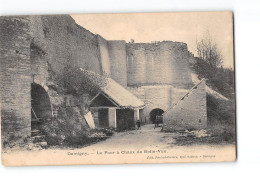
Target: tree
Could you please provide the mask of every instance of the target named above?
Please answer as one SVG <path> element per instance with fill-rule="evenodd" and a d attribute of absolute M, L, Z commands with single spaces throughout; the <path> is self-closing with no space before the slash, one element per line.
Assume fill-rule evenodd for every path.
<path fill-rule="evenodd" d="M 206 33 L 208 34 L 204 36 L 204 38 L 199 41 L 196 42 L 197 47 L 197 51 L 198 57 L 202 59 L 208 63 L 211 67 L 216 68 L 222 67 L 223 60 L 222 57 L 221 53 L 218 48 L 217 45 L 212 39 L 209 33 Z"/>

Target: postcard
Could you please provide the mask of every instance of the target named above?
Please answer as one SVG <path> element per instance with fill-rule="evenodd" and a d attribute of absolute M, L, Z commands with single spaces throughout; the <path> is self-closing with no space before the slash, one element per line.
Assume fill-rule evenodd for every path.
<path fill-rule="evenodd" d="M 179 12 L 177 13 L 140 13 L 96 14 L 0 16 L 0 61 L 1 75 L 0 80 L 1 90 L 1 142 L 2 164 L 6 166 L 109 164 L 172 163 L 195 162 L 223 162 L 236 160 L 236 124 L 233 33 L 233 12 Z"/>

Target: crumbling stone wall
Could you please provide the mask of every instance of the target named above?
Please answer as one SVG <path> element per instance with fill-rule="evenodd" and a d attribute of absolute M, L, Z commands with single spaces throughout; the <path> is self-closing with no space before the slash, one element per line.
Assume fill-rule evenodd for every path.
<path fill-rule="evenodd" d="M 173 106 L 194 84 L 191 78 L 191 71 L 189 67 L 189 59 L 194 56 L 188 51 L 187 44 L 179 42 L 163 41 L 164 42 L 148 43 L 126 43 L 127 65 L 127 81 L 128 89 L 138 97 L 144 101 L 146 105 L 143 111 L 145 117 L 145 121 L 149 123 L 151 118 L 149 116 L 151 111 L 158 108 L 165 111 Z"/>
<path fill-rule="evenodd" d="M 146 67 L 145 52 L 145 48 L 141 47 L 137 47 L 138 45 L 139 44 L 132 45 L 134 44 L 128 44 L 126 45 L 127 51 L 127 85 L 129 86 L 144 85 L 146 82 Z"/>
<path fill-rule="evenodd" d="M 153 84 L 170 84 L 177 88 L 192 88 L 191 73 L 188 63 L 188 60 L 191 56 L 187 48 L 187 44 L 179 42 L 165 41 L 157 43 L 126 43 L 127 53 L 127 59 L 128 81 L 128 86 L 152 85 Z"/>
<path fill-rule="evenodd" d="M 0 17 L 0 74 L 1 78 L 0 82 L 1 90 L 1 123 L 2 145 L 7 147 L 7 144 L 12 147 L 13 145 L 18 144 L 24 143 L 27 137 L 29 137 L 31 132 L 31 96 L 30 92 L 32 79 L 31 77 L 30 56 L 30 18 L 26 16 L 21 17 L 13 16 L 11 17 Z"/>
<path fill-rule="evenodd" d="M 203 81 L 199 84 L 182 99 L 179 101 L 177 103 L 173 108 L 167 111 L 163 114 L 164 128 L 166 130 L 172 131 L 174 130 L 195 129 L 203 129 L 207 127 L 207 113 L 206 98 L 205 81 Z"/>
<path fill-rule="evenodd" d="M 49 95 L 53 106 L 53 111 L 57 112 L 60 106 L 64 105 L 64 91 L 62 87 L 59 87 L 64 80 L 62 79 L 67 76 L 72 69 L 69 70 L 68 67 L 81 68 L 93 71 L 100 74 L 104 72 L 100 61 L 101 59 L 101 47 L 99 47 L 99 43 L 101 43 L 98 37 L 75 23 L 75 21 L 68 15 L 56 15 L 54 16 L 30 16 L 31 48 L 31 65 L 33 80 L 45 88 Z"/>
<path fill-rule="evenodd" d="M 53 71 L 58 74 L 64 74 L 64 69 L 67 65 L 74 66 L 83 67 L 83 69 L 90 70 L 100 74 L 102 74 L 101 70 L 102 71 L 99 59 L 100 52 L 99 51 L 97 37 L 93 34 L 75 23 L 75 21 L 68 15 L 57 15 L 53 16 L 31 16 L 31 23 L 32 39 L 36 46 L 42 49 L 46 53 L 46 61 L 50 64 Z"/>
<path fill-rule="evenodd" d="M 108 43 L 102 36 L 98 35 L 97 34 L 98 47 L 100 55 L 100 66 L 102 69 L 102 74 L 104 75 L 108 75 L 108 76 L 112 75 L 110 73 L 110 60 L 108 48 Z"/>
<path fill-rule="evenodd" d="M 47 93 L 50 99 L 53 113 L 51 118 L 55 118 L 53 115 L 58 113 L 60 107 L 64 107 L 65 103 L 64 98 L 66 97 L 66 93 L 60 83 L 67 74 L 67 66 L 78 67 L 93 71 L 102 75 L 103 69 L 100 60 L 100 49 L 97 36 L 76 24 L 74 20 L 68 15 L 60 15 L 56 16 L 26 16 L 0 17 L 0 30 L 1 40 L 0 44 L 1 78 L 1 98 L 2 136 L 2 144 L 14 145 L 11 142 L 22 143 L 31 135 L 31 87 L 32 83 L 40 85 Z"/>
<path fill-rule="evenodd" d="M 126 56 L 126 45 L 125 41 L 121 40 L 117 41 L 113 41 L 109 40 L 108 42 L 108 46 L 110 61 L 110 66 L 111 78 L 112 78 L 117 82 L 122 85 L 122 86 L 127 87 L 127 75 Z"/>

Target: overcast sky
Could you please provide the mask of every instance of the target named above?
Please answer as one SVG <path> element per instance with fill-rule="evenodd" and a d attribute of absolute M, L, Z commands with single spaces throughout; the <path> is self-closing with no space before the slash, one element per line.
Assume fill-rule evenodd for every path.
<path fill-rule="evenodd" d="M 187 43 L 190 51 L 196 55 L 196 40 L 200 40 L 208 31 L 217 44 L 223 56 L 224 66 L 233 68 L 233 29 L 232 12 L 191 12 L 189 13 L 148 13 L 102 14 L 72 15 L 71 15 L 79 25 L 96 34 L 99 34 L 108 40 L 124 40 L 128 42 L 132 39 L 134 39 L 136 43 L 143 42 L 160 41 L 167 40 L 183 42 Z"/>

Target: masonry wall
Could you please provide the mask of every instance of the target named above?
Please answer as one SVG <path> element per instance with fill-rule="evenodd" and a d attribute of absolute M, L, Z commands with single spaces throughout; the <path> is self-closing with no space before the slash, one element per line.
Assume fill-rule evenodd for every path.
<path fill-rule="evenodd" d="M 103 76 L 104 75 L 109 75 L 109 76 L 111 75 L 110 70 L 110 60 L 108 47 L 108 43 L 102 36 L 98 35 L 97 34 L 98 50 L 99 48 L 100 58 L 100 63 Z"/>
<path fill-rule="evenodd" d="M 117 82 L 122 85 L 122 86 L 127 87 L 127 75 L 126 56 L 126 46 L 125 41 L 121 40 L 115 41 L 110 41 L 112 40 L 108 41 L 108 48 L 110 60 L 110 67 L 111 77 Z"/>
<path fill-rule="evenodd" d="M 127 85 L 129 86 L 144 85 L 146 82 L 146 67 L 145 52 L 145 48 L 141 47 L 136 46 L 138 45 L 132 45 L 128 44 L 126 45 L 127 61 Z"/>
<path fill-rule="evenodd" d="M 144 121 L 148 123 L 150 123 L 150 113 L 153 109 L 157 109 L 158 108 L 164 110 L 162 111 L 166 111 L 172 107 L 181 97 L 185 95 L 188 91 L 187 89 L 177 89 L 170 85 L 156 85 L 152 86 L 131 87 L 128 87 L 128 90 L 138 97 L 140 99 L 144 101 L 146 106 L 145 107 L 142 113 L 143 113 Z"/>
<path fill-rule="evenodd" d="M 76 24 L 74 20 L 68 15 L 60 15 L 56 16 L 36 16 L 0 17 L 0 30 L 1 40 L 0 44 L 1 78 L 1 92 L 2 140 L 2 144 L 13 145 L 12 142 L 19 143 L 24 143 L 25 139 L 31 135 L 31 83 L 35 83 L 41 86 L 47 93 L 51 102 L 52 111 L 58 112 L 60 106 L 64 106 L 64 101 L 65 95 L 60 83 L 63 77 L 67 75 L 68 68 L 73 66 L 82 68 L 93 71 L 99 74 L 109 71 L 110 67 L 106 67 L 101 63 L 108 63 L 108 52 L 105 39 L 100 38 Z"/>
<path fill-rule="evenodd" d="M 31 71 L 30 62 L 30 20 L 28 16 L 18 17 L 15 16 L 11 17 L 0 17 L 0 67 L 1 104 L 1 123 L 2 145 L 5 147 L 11 147 L 17 143 L 21 144 L 25 141 L 27 137 L 30 137 L 31 129 L 31 96 L 30 92 L 32 79 L 31 78 L 30 69 Z"/>
<path fill-rule="evenodd" d="M 53 16 L 31 16 L 31 29 L 33 38 L 33 42 L 46 53 L 46 60 L 50 65 L 51 69 L 57 74 L 62 74 L 66 71 L 65 66 L 77 66 L 87 70 L 90 70 L 100 74 L 102 74 L 102 66 L 100 62 L 100 50 L 103 46 L 98 47 L 98 43 L 102 43 L 102 39 L 97 40 L 97 36 L 78 25 L 75 22 L 69 15 L 57 15 Z M 105 53 L 101 55 L 105 57 Z"/>
<path fill-rule="evenodd" d="M 172 131 L 174 130 L 195 129 L 202 129 L 207 127 L 207 117 L 206 96 L 205 83 L 203 80 L 199 85 L 188 94 L 183 100 L 179 101 L 178 101 L 177 105 L 173 106 L 173 108 L 163 114 L 164 128 L 166 130 Z"/>
<path fill-rule="evenodd" d="M 100 36 L 96 35 L 76 24 L 74 20 L 68 15 L 56 15 L 52 16 L 30 16 L 31 48 L 31 62 L 32 74 L 34 81 L 44 87 L 49 94 L 52 105 L 53 111 L 57 111 L 64 102 L 64 96 L 61 92 L 57 92 L 57 89 L 63 89 L 59 87 L 63 81 L 62 78 L 69 74 L 71 70 L 70 68 L 76 67 L 81 68 L 95 72 L 99 74 L 110 74 L 109 57 L 106 40 Z"/>
<path fill-rule="evenodd" d="M 156 84 L 170 84 L 177 88 L 191 88 L 193 84 L 191 80 L 191 72 L 189 68 L 188 61 L 189 57 L 191 57 L 186 44 L 178 42 L 164 41 L 165 42 L 153 43 L 126 43 L 127 53 L 127 59 L 128 81 L 128 85 L 131 86 L 149 85 Z"/>
<path fill-rule="evenodd" d="M 101 35 L 96 35 L 76 24 L 74 20 L 68 15 L 53 16 L 35 16 L 31 17 L 31 27 L 32 39 L 31 43 L 37 48 L 38 52 L 31 55 L 32 65 L 31 63 L 32 68 L 39 68 L 34 76 L 35 81 L 44 87 L 45 86 L 52 104 L 52 109 L 54 114 L 59 113 L 60 109 L 64 108 L 65 103 L 64 100 L 68 96 L 62 86 L 63 79 L 62 78 L 67 76 L 73 67 L 81 68 L 92 71 L 101 75 L 110 75 L 110 63 L 107 42 Z M 80 106 L 81 115 L 83 118 L 85 104 L 78 103 L 74 106 Z M 74 126 L 78 126 L 82 125 L 86 127 L 86 123 L 74 124 Z M 76 110 L 73 107 L 71 111 Z"/>

